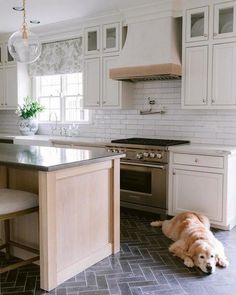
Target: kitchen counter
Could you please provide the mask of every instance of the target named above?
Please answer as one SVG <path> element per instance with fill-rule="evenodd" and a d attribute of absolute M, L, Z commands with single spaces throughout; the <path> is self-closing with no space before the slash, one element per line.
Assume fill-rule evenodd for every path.
<path fill-rule="evenodd" d="M 114 154 L 106 152 L 104 148 L 70 149 L 36 146 L 24 146 L 1 143 L 0 148 L 0 188 L 18 189 L 38 194 L 39 200 L 39 218 L 37 213 L 29 214 L 23 218 L 16 219 L 11 225 L 14 241 L 20 240 L 24 244 L 40 249 L 40 288 L 49 292 L 65 281 L 110 255 L 119 252 L 120 248 L 120 159 L 124 154 Z M 13 248 L 14 256 L 25 259 L 32 257 L 22 250 Z M 0 239 L 3 238 L 0 231 Z"/>
<path fill-rule="evenodd" d="M 102 148 L 90 148 L 81 150 L 79 149 L 69 149 L 52 147 L 38 146 L 27 146 L 7 144 L 0 144 L 0 164 L 3 165 L 7 164 L 8 165 L 23 167 L 28 167 L 41 171 L 53 171 L 66 168 L 85 165 L 89 164 L 96 163 L 106 160 L 110 160 L 123 157 L 125 154 L 113 154 L 108 152 Z"/>
<path fill-rule="evenodd" d="M 187 145 L 183 145 L 173 146 L 169 147 L 169 151 L 177 152 L 182 153 L 193 153 L 207 155 L 223 156 L 226 155 L 232 155 L 236 153 L 236 146 L 213 145 L 208 144 L 185 144 Z"/>

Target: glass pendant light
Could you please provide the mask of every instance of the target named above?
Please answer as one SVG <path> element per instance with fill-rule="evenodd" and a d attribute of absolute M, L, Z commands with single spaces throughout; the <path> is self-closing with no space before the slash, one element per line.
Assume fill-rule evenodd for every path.
<path fill-rule="evenodd" d="M 21 29 L 11 35 L 8 41 L 8 49 L 15 61 L 22 63 L 31 63 L 37 60 L 39 57 L 41 53 L 41 48 L 42 48 L 41 44 L 37 35 L 30 31 L 29 30 L 26 22 L 26 18 L 25 1 L 27 0 L 22 0 L 23 2 L 23 23 Z"/>

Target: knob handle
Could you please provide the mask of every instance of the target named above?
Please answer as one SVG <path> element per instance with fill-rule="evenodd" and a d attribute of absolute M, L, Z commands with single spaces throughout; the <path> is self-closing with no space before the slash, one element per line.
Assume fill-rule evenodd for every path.
<path fill-rule="evenodd" d="M 196 157 L 195 162 L 196 163 L 200 162 L 199 161 Z"/>
<path fill-rule="evenodd" d="M 206 103 L 206 99 L 201 100 L 204 102 L 202 103 Z"/>
<path fill-rule="evenodd" d="M 150 158 L 155 158 L 156 156 L 157 155 L 153 152 L 150 153 Z"/>
<path fill-rule="evenodd" d="M 210 101 L 213 103 L 215 103 L 215 100 L 213 99 Z"/>
<path fill-rule="evenodd" d="M 141 153 L 140 153 L 136 155 L 137 160 L 138 159 L 142 159 L 143 158 L 143 154 Z"/>
<path fill-rule="evenodd" d="M 144 152 L 143 155 L 146 159 L 147 158 L 149 157 L 149 153 L 148 152 Z"/>
<path fill-rule="evenodd" d="M 156 157 L 159 159 L 163 158 L 162 157 L 162 155 L 160 154 L 156 154 Z"/>

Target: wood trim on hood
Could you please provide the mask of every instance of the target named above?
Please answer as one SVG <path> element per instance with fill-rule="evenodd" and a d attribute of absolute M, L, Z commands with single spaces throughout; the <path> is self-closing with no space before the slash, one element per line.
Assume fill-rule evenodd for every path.
<path fill-rule="evenodd" d="M 170 64 L 160 64 L 141 66 L 128 67 L 116 68 L 110 69 L 110 78 L 114 80 L 140 80 L 157 79 L 162 77 L 166 77 L 170 76 L 170 80 L 173 75 L 173 79 L 181 78 L 182 74 L 182 70 L 181 65 L 169 63 Z"/>

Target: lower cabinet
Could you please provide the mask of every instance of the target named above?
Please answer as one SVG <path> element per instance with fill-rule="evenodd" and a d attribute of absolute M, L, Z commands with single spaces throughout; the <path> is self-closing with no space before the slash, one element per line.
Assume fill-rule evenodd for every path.
<path fill-rule="evenodd" d="M 173 212 L 174 214 L 190 210 L 201 212 L 208 216 L 212 221 L 216 221 L 221 222 L 223 217 L 222 207 L 223 203 L 223 174 L 219 174 L 192 170 L 173 169 L 173 188 L 172 186 L 173 194 Z"/>
<path fill-rule="evenodd" d="M 173 216 L 181 212 L 192 211 L 201 213 L 208 217 L 213 227 L 224 229 L 230 229 L 236 225 L 236 156 L 228 154 L 220 156 L 205 154 L 207 155 L 198 154 L 176 152 L 170 151 L 169 172 L 168 208 L 168 214 Z"/>

